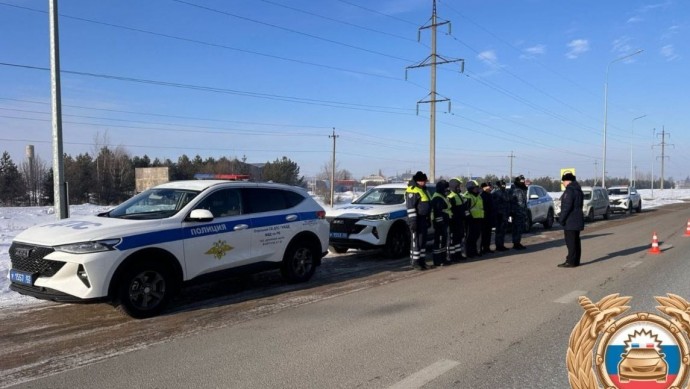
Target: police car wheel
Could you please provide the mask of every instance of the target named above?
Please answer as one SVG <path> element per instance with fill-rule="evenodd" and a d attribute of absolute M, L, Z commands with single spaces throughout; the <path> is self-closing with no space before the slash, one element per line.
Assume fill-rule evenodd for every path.
<path fill-rule="evenodd" d="M 395 225 L 389 232 L 384 249 L 384 253 L 387 257 L 395 259 L 400 258 L 409 254 L 410 237 L 409 239 L 407 226 Z"/>
<path fill-rule="evenodd" d="M 134 318 L 142 319 L 155 316 L 161 313 L 169 301 L 172 293 L 172 286 L 170 273 L 166 267 L 151 263 L 144 262 L 132 266 L 126 270 L 121 278 L 116 298 L 116 303 L 118 310 Z"/>
<path fill-rule="evenodd" d="M 611 212 L 609 207 L 608 206 L 603 216 L 604 221 L 605 220 L 608 220 Z"/>
<path fill-rule="evenodd" d="M 318 253 L 314 249 L 307 241 L 303 240 L 291 243 L 285 253 L 281 267 L 281 272 L 283 276 L 288 282 L 295 283 L 308 281 L 314 274 L 316 267 L 316 261 Z"/>

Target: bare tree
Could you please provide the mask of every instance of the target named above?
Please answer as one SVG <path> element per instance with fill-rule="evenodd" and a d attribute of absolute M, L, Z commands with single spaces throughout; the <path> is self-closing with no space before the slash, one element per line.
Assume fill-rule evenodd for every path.
<path fill-rule="evenodd" d="M 47 164 L 37 155 L 33 158 L 28 158 L 21 163 L 19 170 L 22 177 L 26 185 L 26 189 L 28 193 L 29 205 L 41 205 L 42 192 L 44 179 L 47 173 Z"/>

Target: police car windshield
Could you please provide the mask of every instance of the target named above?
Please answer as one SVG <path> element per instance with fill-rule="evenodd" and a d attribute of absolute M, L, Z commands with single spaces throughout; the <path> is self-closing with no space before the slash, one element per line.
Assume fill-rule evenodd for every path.
<path fill-rule="evenodd" d="M 405 188 L 375 188 L 366 192 L 360 197 L 353 202 L 353 204 L 367 204 L 386 205 L 403 204 L 405 201 Z"/>
<path fill-rule="evenodd" d="M 127 219 L 160 219 L 170 217 L 174 215 L 178 212 L 190 201 L 200 193 L 196 191 L 177 189 L 156 189 L 154 188 L 141 193 L 135 196 L 113 209 L 98 216 Z"/>

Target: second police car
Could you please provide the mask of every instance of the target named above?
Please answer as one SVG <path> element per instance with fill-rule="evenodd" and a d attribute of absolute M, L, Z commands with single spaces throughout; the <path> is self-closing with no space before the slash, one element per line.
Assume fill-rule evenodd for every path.
<path fill-rule="evenodd" d="M 397 258 L 409 255 L 409 247 L 410 241 L 405 202 L 405 193 L 407 186 L 403 183 L 393 183 L 378 186 L 367 191 L 350 204 L 337 206 L 327 210 L 326 217 L 330 224 L 330 243 L 332 250 L 338 253 L 346 252 L 349 248 L 364 249 L 382 248 L 386 256 L 393 258 Z M 427 184 L 427 189 L 432 196 L 435 188 L 433 184 Z"/>
<path fill-rule="evenodd" d="M 153 188 L 137 195 L 111 210 L 100 215 L 69 218 L 29 228 L 16 236 L 9 250 L 11 265 L 9 275 L 11 289 L 22 294 L 58 301 L 109 300 L 132 317 L 143 318 L 159 314 L 185 281 L 221 271 L 241 269 L 251 271 L 278 268 L 289 282 L 302 282 L 310 279 L 328 248 L 328 226 L 323 209 L 303 189 L 285 185 L 261 183 L 196 180 L 171 182 Z"/>

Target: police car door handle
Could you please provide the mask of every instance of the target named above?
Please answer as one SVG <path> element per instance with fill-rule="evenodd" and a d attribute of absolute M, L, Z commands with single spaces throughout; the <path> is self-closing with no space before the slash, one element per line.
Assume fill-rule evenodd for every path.
<path fill-rule="evenodd" d="M 234 226 L 233 230 L 235 230 L 235 231 L 247 229 L 249 226 L 246 224 L 239 224 L 235 226 Z"/>
<path fill-rule="evenodd" d="M 298 216 L 293 214 L 294 215 L 290 215 L 286 216 L 286 220 L 289 221 L 294 221 L 298 219 Z"/>

